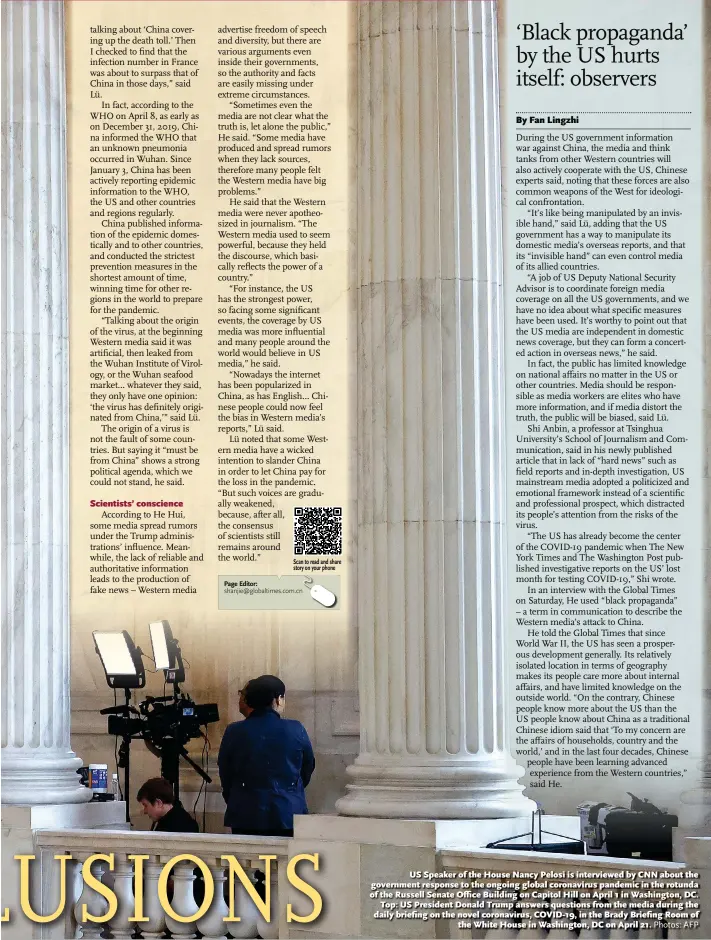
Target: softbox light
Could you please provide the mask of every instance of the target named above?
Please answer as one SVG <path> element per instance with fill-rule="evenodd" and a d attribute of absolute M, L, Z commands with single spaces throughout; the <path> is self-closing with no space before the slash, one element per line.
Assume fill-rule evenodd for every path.
<path fill-rule="evenodd" d="M 149 623 L 149 628 L 154 662 L 157 670 L 165 670 L 170 669 L 173 665 L 170 653 L 169 644 L 172 639 L 172 632 L 168 621 L 163 620 Z"/>
<path fill-rule="evenodd" d="M 179 683 L 185 681 L 185 672 L 178 642 L 173 636 L 169 622 L 164 620 L 149 623 L 149 629 L 155 666 L 157 670 L 163 670 L 167 682 Z"/>
<path fill-rule="evenodd" d="M 127 631 L 115 632 L 93 631 L 93 637 L 95 646 L 103 667 L 109 687 L 114 688 L 142 688 L 145 684 L 145 670 L 140 652 Z"/>

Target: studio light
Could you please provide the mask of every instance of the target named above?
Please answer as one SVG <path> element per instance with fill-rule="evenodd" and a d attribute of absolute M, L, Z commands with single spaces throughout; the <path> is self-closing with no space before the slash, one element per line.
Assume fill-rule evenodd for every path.
<path fill-rule="evenodd" d="M 165 620 L 150 623 L 149 628 L 155 665 L 157 670 L 163 670 L 166 681 L 176 685 L 185 681 L 185 671 L 179 644 L 173 636 L 169 622 Z"/>
<path fill-rule="evenodd" d="M 121 632 L 112 632 L 94 631 L 93 635 L 95 646 L 103 667 L 109 687 L 126 689 L 141 688 L 145 686 L 145 670 L 140 651 L 135 645 L 129 633 L 125 630 Z"/>
<path fill-rule="evenodd" d="M 152 645 L 153 657 L 156 669 L 161 670 L 166 670 L 171 668 L 170 653 L 169 654 L 167 635 L 172 635 L 168 621 L 163 620 L 156 622 L 149 623 L 150 636 Z"/>

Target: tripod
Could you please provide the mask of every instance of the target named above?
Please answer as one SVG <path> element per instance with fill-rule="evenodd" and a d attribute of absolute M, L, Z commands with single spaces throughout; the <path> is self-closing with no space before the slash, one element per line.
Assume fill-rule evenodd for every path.
<path fill-rule="evenodd" d="M 117 715 L 123 716 L 125 720 L 122 724 L 122 733 L 116 737 L 122 738 L 118 751 L 117 767 L 124 770 L 123 795 L 126 806 L 126 821 L 130 823 L 130 744 L 132 736 L 128 719 L 130 714 L 139 714 L 130 704 L 131 692 L 129 687 L 124 688 L 125 696 L 125 705 L 100 710 L 100 714 Z"/>
<path fill-rule="evenodd" d="M 211 783 L 212 779 L 190 756 L 183 745 L 175 739 L 165 737 L 160 747 L 161 775 L 172 784 L 176 802 L 179 798 L 179 790 L 180 786 L 179 778 L 180 761 L 181 757 L 206 783 Z"/>

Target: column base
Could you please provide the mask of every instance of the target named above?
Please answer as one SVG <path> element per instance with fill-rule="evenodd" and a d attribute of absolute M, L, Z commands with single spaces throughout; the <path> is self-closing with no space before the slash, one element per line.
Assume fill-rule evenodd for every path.
<path fill-rule="evenodd" d="M 83 762 L 70 749 L 24 748 L 5 747 L 2 751 L 0 764 L 3 804 L 33 806 L 49 804 L 68 804 L 89 802 L 92 797 L 91 791 L 81 784 L 77 771 Z"/>
<path fill-rule="evenodd" d="M 401 758 L 375 758 L 370 755 L 360 755 L 346 771 L 354 782 L 347 784 L 346 795 L 335 804 L 339 815 L 386 818 L 447 819 L 493 819 L 528 816 L 538 808 L 534 802 L 523 795 L 523 786 L 516 781 L 524 772 L 508 755 L 418 763 L 403 763 Z"/>

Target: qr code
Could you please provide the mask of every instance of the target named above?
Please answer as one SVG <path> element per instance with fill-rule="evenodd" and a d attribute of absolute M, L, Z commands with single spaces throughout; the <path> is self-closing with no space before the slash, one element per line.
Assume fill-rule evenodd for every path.
<path fill-rule="evenodd" d="M 294 554 L 327 555 L 340 555 L 342 551 L 342 507 L 294 507 Z"/>

